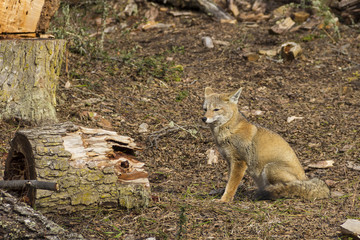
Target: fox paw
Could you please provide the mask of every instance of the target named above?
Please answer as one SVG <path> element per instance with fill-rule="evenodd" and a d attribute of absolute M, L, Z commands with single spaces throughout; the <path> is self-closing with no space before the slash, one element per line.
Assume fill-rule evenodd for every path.
<path fill-rule="evenodd" d="M 228 203 L 232 201 L 233 200 L 222 198 L 220 199 L 215 199 L 211 200 L 214 202 L 221 203 Z"/>

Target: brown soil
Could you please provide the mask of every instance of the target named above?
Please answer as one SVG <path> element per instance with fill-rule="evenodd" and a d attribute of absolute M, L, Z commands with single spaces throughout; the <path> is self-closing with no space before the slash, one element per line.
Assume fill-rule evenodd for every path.
<path fill-rule="evenodd" d="M 71 231 L 82 233 L 87 239 L 145 239 L 152 236 L 158 239 L 331 239 L 346 238 L 341 235 L 339 226 L 348 218 L 360 218 L 360 172 L 347 167 L 349 162 L 360 164 L 359 118 L 360 114 L 360 51 L 359 26 L 340 25 L 341 37 L 335 43 L 324 30 L 300 31 L 283 35 L 270 35 L 268 30 L 272 23 L 260 23 L 255 27 L 244 23 L 232 24 L 221 24 L 202 14 L 194 12 L 192 16 L 174 17 L 161 11 L 156 21 L 175 24 L 170 29 L 136 30 L 136 24 L 142 20 L 143 11 L 138 16 L 126 18 L 129 28 L 106 35 L 104 49 L 106 54 L 91 59 L 89 51 L 84 56 L 70 51 L 68 62 L 69 73 L 61 73 L 58 95 L 58 116 L 61 121 L 71 121 L 84 126 L 105 128 L 110 123 L 113 129 L 122 134 L 135 138 L 145 149 L 138 153 L 138 159 L 146 163 L 150 178 L 153 200 L 149 208 L 132 210 L 113 209 L 109 211 L 102 208 L 69 215 L 49 215 L 53 220 Z M 206 151 L 215 147 L 210 131 L 201 121 L 204 90 L 205 86 L 211 86 L 219 92 L 228 92 L 244 86 L 239 107 L 248 117 L 250 121 L 274 130 L 284 137 L 295 150 L 309 177 L 317 177 L 327 181 L 335 196 L 327 200 L 306 201 L 298 199 L 283 199 L 275 201 L 255 201 L 254 196 L 256 188 L 248 175 L 244 178 L 233 203 L 221 204 L 211 200 L 218 197 L 208 193 L 225 187 L 227 178 L 227 166 L 223 158 L 215 165 L 208 165 Z M 280 62 L 278 57 L 273 58 L 262 56 L 257 61 L 249 62 L 242 56 L 248 52 L 257 52 L 262 49 L 276 49 L 283 43 L 290 40 L 300 43 L 303 49 L 303 55 L 291 62 Z M 4 161 L 12 137 L 18 125 L 1 123 L 2 132 L 0 153 Z M 215 44 L 214 49 L 207 49 L 200 40 L 204 35 L 216 40 L 226 41 L 228 45 Z M 307 168 L 308 164 L 331 159 L 335 162 L 333 167 L 324 169 Z M 149 125 L 148 132 L 139 134 L 139 127 L 143 122 Z M 89 26 L 94 29 L 94 18 L 87 15 Z M 87 111 L 97 113 L 99 118 L 88 117 Z M 288 123 L 287 118 L 292 116 L 303 117 Z M 64 88 L 68 80 L 71 84 L 71 88 Z M 259 115 L 255 114 L 256 109 L 263 112 Z M 79 20 L 84 19 L 86 15 L 80 15 Z M 182 126 L 176 130 L 173 126 Z"/>

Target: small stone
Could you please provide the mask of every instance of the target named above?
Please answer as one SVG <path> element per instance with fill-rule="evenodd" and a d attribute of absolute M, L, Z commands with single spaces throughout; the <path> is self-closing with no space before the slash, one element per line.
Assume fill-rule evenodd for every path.
<path fill-rule="evenodd" d="M 210 37 L 206 36 L 207 37 L 202 37 L 202 40 L 205 47 L 210 48 L 214 48 L 214 45 L 212 39 Z"/>
<path fill-rule="evenodd" d="M 148 127 L 150 126 L 146 123 L 141 123 L 143 124 L 140 124 L 138 131 L 140 133 L 144 133 L 148 132 Z"/>

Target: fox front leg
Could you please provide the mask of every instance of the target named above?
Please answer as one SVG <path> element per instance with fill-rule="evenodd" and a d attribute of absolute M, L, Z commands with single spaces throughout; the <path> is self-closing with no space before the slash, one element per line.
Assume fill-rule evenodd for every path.
<path fill-rule="evenodd" d="M 232 160 L 231 162 L 230 160 L 230 169 L 229 178 L 223 195 L 219 201 L 222 202 L 231 202 L 233 199 L 239 185 L 244 175 L 247 168 L 246 162 L 244 161 L 237 161 Z"/>

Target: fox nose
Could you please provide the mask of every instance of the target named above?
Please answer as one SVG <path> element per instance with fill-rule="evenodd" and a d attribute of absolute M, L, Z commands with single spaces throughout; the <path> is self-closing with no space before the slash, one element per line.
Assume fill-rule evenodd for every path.
<path fill-rule="evenodd" d="M 207 118 L 208 117 L 203 117 L 202 120 L 204 122 L 206 122 Z"/>

